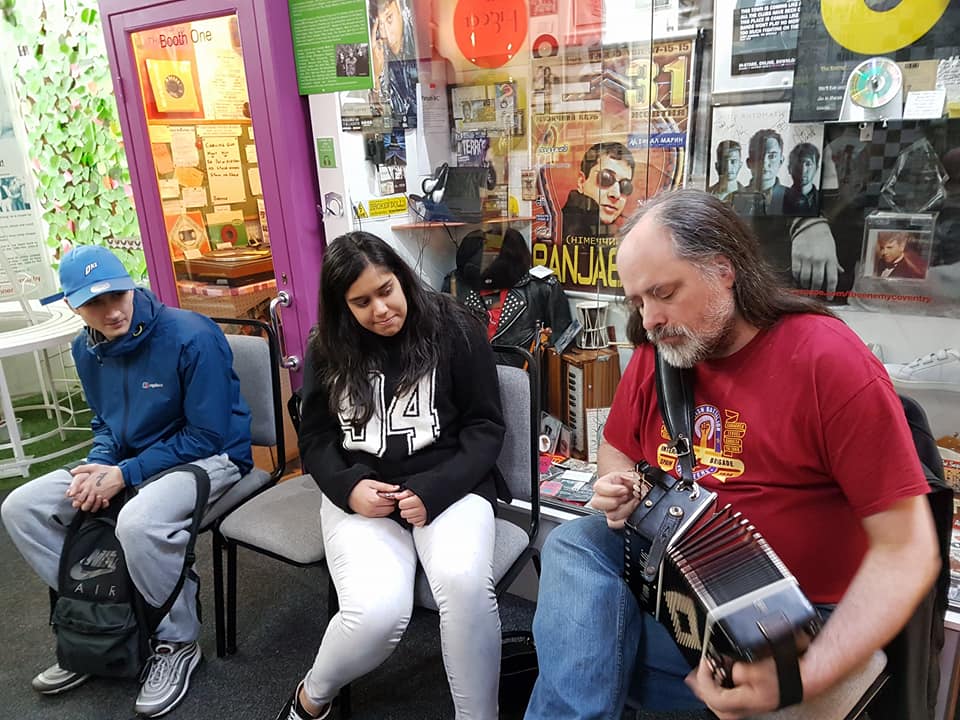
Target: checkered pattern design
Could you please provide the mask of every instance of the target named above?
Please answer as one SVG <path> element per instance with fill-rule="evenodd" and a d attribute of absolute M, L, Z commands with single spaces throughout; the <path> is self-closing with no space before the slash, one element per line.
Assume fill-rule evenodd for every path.
<path fill-rule="evenodd" d="M 898 156 L 914 142 L 924 137 L 928 139 L 941 158 L 949 149 L 960 146 L 960 121 L 956 120 L 934 121 L 902 121 L 873 124 L 873 134 L 870 141 L 861 141 L 861 145 L 854 149 L 867 153 L 866 163 L 854 163 L 851 169 L 853 176 L 846 182 L 856 187 L 863 186 L 864 206 L 883 209 L 886 203 L 881 203 L 881 187 L 894 170 Z M 825 147 L 831 147 L 831 142 L 839 138 L 844 132 L 844 125 L 825 124 Z"/>

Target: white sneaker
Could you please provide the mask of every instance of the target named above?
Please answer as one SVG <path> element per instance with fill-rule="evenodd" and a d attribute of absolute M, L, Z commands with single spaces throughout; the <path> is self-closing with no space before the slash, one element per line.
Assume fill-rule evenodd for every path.
<path fill-rule="evenodd" d="M 48 668 L 32 679 L 32 687 L 39 693 L 50 695 L 62 693 L 77 687 L 87 681 L 92 676 L 63 669 L 58 663 Z"/>
<path fill-rule="evenodd" d="M 182 700 L 188 689 L 191 675 L 201 660 L 202 655 L 198 642 L 179 643 L 156 641 L 153 645 L 153 653 L 135 705 L 135 712 L 139 715 L 147 717 L 157 717 L 170 711 Z"/>
<path fill-rule="evenodd" d="M 886 364 L 885 366 L 895 386 L 907 389 L 943 390 L 960 392 L 960 351 L 953 348 L 945 348 L 918 358 L 906 364 Z"/>

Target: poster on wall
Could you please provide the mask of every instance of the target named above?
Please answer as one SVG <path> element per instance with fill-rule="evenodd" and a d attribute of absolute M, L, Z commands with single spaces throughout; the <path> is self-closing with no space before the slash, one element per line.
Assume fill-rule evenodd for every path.
<path fill-rule="evenodd" d="M 553 269 L 565 289 L 619 294 L 622 286 L 616 270 L 617 234 L 642 200 L 665 188 L 679 187 L 683 182 L 688 138 L 690 70 L 693 61 L 694 43 L 692 39 L 654 43 L 644 44 L 609 46 L 583 64 L 566 63 L 561 81 L 553 83 L 551 107 L 577 110 L 534 115 L 533 122 L 536 180 L 532 234 L 533 263 Z"/>
<path fill-rule="evenodd" d="M 818 292 L 835 289 L 837 269 L 835 244 L 826 221 L 821 218 L 821 171 L 823 160 L 823 125 L 814 123 L 798 124 L 789 122 L 789 102 L 713 107 L 711 123 L 710 164 L 706 190 L 730 205 L 749 223 L 758 238 L 763 256 L 784 282 L 798 289 Z M 793 256 L 794 240 L 798 237 L 795 248 L 800 254 Z"/>
<path fill-rule="evenodd" d="M 741 216 L 773 215 L 814 216 L 819 215 L 819 190 L 823 141 L 823 126 L 819 124 L 793 124 L 788 122 L 789 103 L 768 103 L 762 104 L 714 107 L 712 115 L 710 150 L 710 168 L 706 191 L 733 205 Z"/>
<path fill-rule="evenodd" d="M 372 81 L 371 103 L 384 107 L 382 115 L 391 114 L 393 128 L 415 128 L 417 124 L 417 91 L 418 77 L 415 27 L 413 11 L 410 0 L 369 0 L 369 28 Z"/>
<path fill-rule="evenodd" d="M 236 120 L 250 118 L 250 112 L 238 22 L 237 16 L 229 16 L 225 23 L 223 18 L 193 21 L 191 33 L 203 41 L 196 44 L 197 72 L 204 101 L 207 119 L 224 120 Z"/>
<path fill-rule="evenodd" d="M 370 66 L 370 41 L 366 0 L 289 0 L 290 21 L 299 92 L 304 95 L 364 89 L 371 89 Z"/>
<path fill-rule="evenodd" d="M 529 15 L 532 17 L 548 16 L 557 14 L 558 10 L 558 0 L 530 0 L 529 5 Z"/>
<path fill-rule="evenodd" d="M 713 93 L 738 92 L 765 89 L 787 88 L 791 87 L 796 59 L 801 0 L 716 0 L 714 16 L 714 39 Z"/>
<path fill-rule="evenodd" d="M 26 147 L 26 136 L 9 73 L 10 65 L 4 64 L 0 69 L 0 300 L 39 298 L 52 294 L 56 289 L 49 261 L 33 186 L 33 178 L 29 169 Z"/>
<path fill-rule="evenodd" d="M 805 70 L 794 78 L 791 118 L 792 122 L 833 121 L 840 119 L 845 104 L 851 111 L 864 110 L 869 114 L 880 106 L 886 106 L 873 117 L 851 117 L 846 119 L 876 120 L 901 117 L 905 80 L 900 72 L 885 72 L 881 61 L 866 65 L 867 71 L 863 77 L 853 76 L 855 70 L 871 59 L 890 58 L 903 67 L 932 61 L 937 64 L 937 72 L 951 64 L 950 57 L 960 55 L 960 3 L 947 0 L 905 0 L 885 10 L 874 10 L 868 3 L 843 0 L 809 0 L 802 3 L 797 53 L 797 65 Z"/>

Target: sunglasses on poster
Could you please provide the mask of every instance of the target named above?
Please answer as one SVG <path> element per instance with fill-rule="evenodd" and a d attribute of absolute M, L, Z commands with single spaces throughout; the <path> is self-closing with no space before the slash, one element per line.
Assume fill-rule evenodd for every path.
<path fill-rule="evenodd" d="M 618 179 L 615 173 L 607 168 L 599 171 L 597 180 L 599 187 L 605 189 L 611 187 L 616 184 L 619 184 L 619 190 L 621 195 L 628 196 L 632 194 L 634 188 L 631 179 Z"/>

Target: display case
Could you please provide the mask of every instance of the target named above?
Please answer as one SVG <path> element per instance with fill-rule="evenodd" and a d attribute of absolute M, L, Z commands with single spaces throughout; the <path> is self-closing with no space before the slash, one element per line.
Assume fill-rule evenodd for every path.
<path fill-rule="evenodd" d="M 272 318 L 281 328 L 287 367 L 297 371 L 309 330 L 314 320 L 324 236 L 318 214 L 320 193 L 313 167 L 305 101 L 297 94 L 288 15 L 284 4 L 244 0 L 237 2 L 135 2 L 127 0 L 101 0 L 101 9 L 151 285 L 164 302 L 213 316 Z"/>

